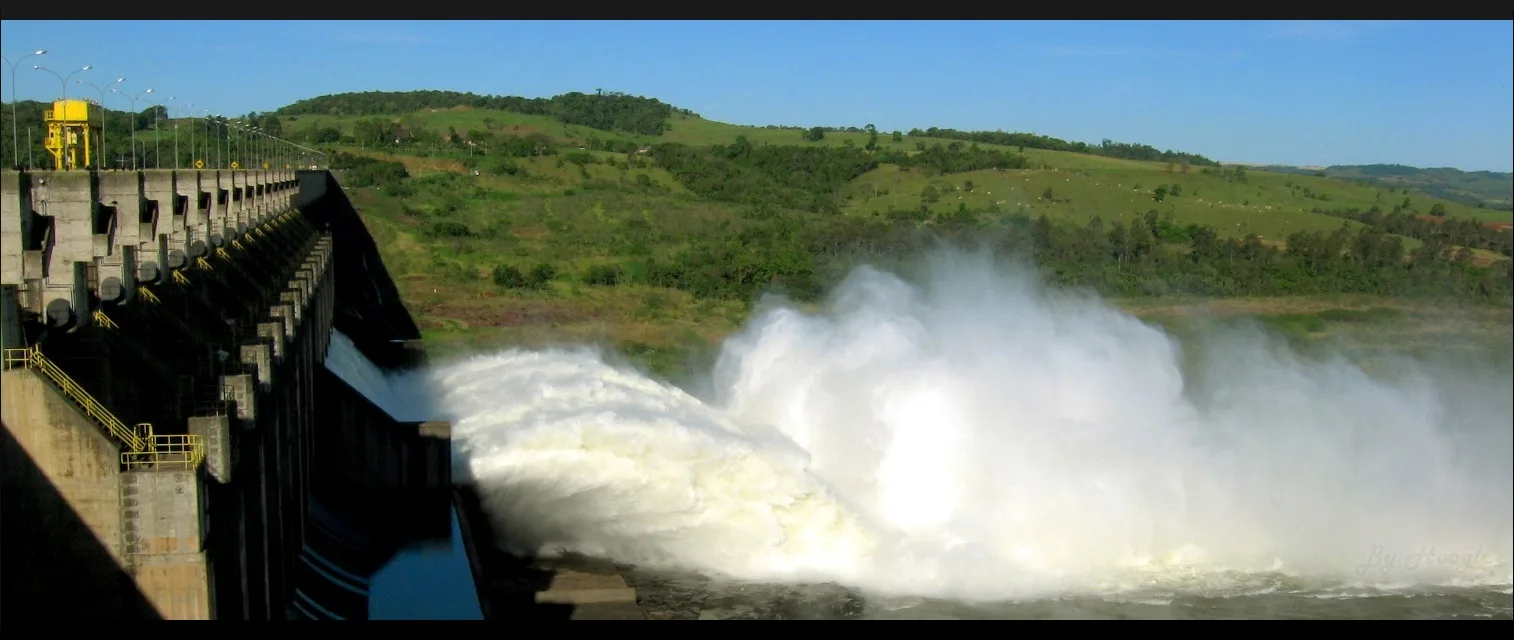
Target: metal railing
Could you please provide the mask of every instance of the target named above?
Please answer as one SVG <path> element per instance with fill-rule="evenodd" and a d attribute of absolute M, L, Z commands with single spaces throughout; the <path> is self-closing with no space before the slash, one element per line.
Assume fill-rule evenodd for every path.
<path fill-rule="evenodd" d="M 93 312 L 93 317 L 97 324 L 108 329 L 118 329 L 119 327 L 116 323 L 105 314 L 103 310 L 98 310 L 98 309 Z"/>
<path fill-rule="evenodd" d="M 64 371 L 43 355 L 38 346 L 28 348 L 3 350 L 3 363 L 6 368 L 19 367 L 29 368 L 41 373 L 52 382 L 89 417 L 106 429 L 107 433 L 125 445 L 128 450 L 121 454 L 121 462 L 129 468 L 138 468 L 150 465 L 182 466 L 187 469 L 195 469 L 204 457 L 204 441 L 200 435 L 153 435 L 152 424 L 140 423 L 130 428 L 96 400 Z"/>
<path fill-rule="evenodd" d="M 203 461 L 205 454 L 205 448 L 202 436 L 193 434 L 171 435 L 152 435 L 151 425 L 142 424 L 138 427 L 146 427 L 146 438 L 153 445 L 145 451 L 137 452 L 122 452 L 121 457 L 122 465 L 128 469 L 151 468 L 167 468 L 180 467 L 191 470 L 197 468 Z"/>

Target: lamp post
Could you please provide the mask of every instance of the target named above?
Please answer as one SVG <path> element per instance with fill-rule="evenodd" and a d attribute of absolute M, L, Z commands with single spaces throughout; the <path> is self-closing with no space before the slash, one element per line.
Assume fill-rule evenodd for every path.
<path fill-rule="evenodd" d="M 238 120 L 232 126 L 237 136 L 236 143 L 235 161 L 239 163 L 240 167 L 244 169 L 248 169 L 250 159 L 248 147 L 251 136 L 245 122 Z"/>
<path fill-rule="evenodd" d="M 181 108 L 172 110 L 175 117 L 174 125 L 175 129 L 175 169 L 181 169 L 180 162 L 182 157 L 178 148 L 178 133 L 182 118 L 184 118 L 185 110 Z M 193 132 L 193 128 L 191 128 L 191 135 Z"/>
<path fill-rule="evenodd" d="M 174 168 L 178 169 L 178 123 L 176 119 L 174 122 L 174 151 L 175 155 L 174 162 Z M 174 96 L 170 96 L 166 98 L 162 107 L 166 112 L 169 108 L 166 103 L 173 101 L 175 98 Z M 161 168 L 159 161 L 157 168 Z"/>
<path fill-rule="evenodd" d="M 159 116 L 160 104 L 153 104 L 154 112 L 154 169 L 161 169 L 159 142 L 160 138 L 159 131 Z"/>
<path fill-rule="evenodd" d="M 92 69 L 92 65 L 86 65 L 72 72 L 67 76 L 62 76 L 56 72 L 39 65 L 33 65 L 34 70 L 44 71 L 53 75 L 59 79 L 62 92 L 61 101 L 67 102 L 67 81 L 78 73 Z M 72 148 L 72 143 L 71 139 L 65 136 L 63 141 L 65 146 L 65 156 L 72 160 L 71 152 Z M 64 169 L 69 170 L 73 169 L 71 161 Z"/>
<path fill-rule="evenodd" d="M 96 167 L 103 167 L 105 160 L 108 156 L 106 152 L 106 139 L 107 111 L 105 103 L 105 94 L 107 90 L 114 90 L 112 87 L 117 84 L 125 81 L 126 77 L 120 77 L 104 88 L 89 82 L 82 80 L 75 80 L 76 83 L 92 87 L 96 89 L 100 97 L 100 103 L 101 117 L 99 159 L 96 163 Z"/>
<path fill-rule="evenodd" d="M 206 165 L 210 164 L 208 161 L 210 154 L 210 111 L 206 109 L 202 110 L 201 117 L 204 122 L 205 133 L 204 134 L 204 156 Z"/>
<path fill-rule="evenodd" d="M 18 144 L 19 138 L 17 120 L 17 105 L 19 101 L 16 92 L 16 67 L 23 61 L 30 57 L 43 55 L 48 52 L 44 49 L 39 49 L 32 53 L 22 56 L 13 62 L 1 55 L 0 60 L 4 60 L 10 70 L 11 75 L 12 103 L 11 114 L 13 151 L 12 161 L 15 166 L 20 166 Z"/>
<path fill-rule="evenodd" d="M 194 116 L 193 111 L 194 103 L 188 103 L 186 109 L 181 110 L 181 116 L 184 114 L 188 114 L 188 116 L 191 121 L 190 133 L 191 137 L 190 144 L 192 157 L 197 154 L 196 137 L 196 127 L 193 122 Z"/>
<path fill-rule="evenodd" d="M 254 139 L 255 157 L 254 163 L 260 166 L 265 161 L 264 142 L 261 128 L 255 126 L 250 128 L 253 134 L 256 138 Z"/>
<path fill-rule="evenodd" d="M 225 125 L 220 114 L 215 114 L 217 128 L 215 141 L 216 147 L 216 165 L 217 169 L 225 168 L 222 159 L 222 142 L 226 132 Z"/>
<path fill-rule="evenodd" d="M 154 89 L 148 88 L 134 96 L 130 96 L 116 89 L 111 90 L 127 98 L 130 102 L 132 110 L 131 114 L 131 146 L 133 157 L 132 170 L 138 170 L 137 148 L 135 142 L 136 118 L 138 114 L 135 104 L 136 99 L 153 92 Z"/>

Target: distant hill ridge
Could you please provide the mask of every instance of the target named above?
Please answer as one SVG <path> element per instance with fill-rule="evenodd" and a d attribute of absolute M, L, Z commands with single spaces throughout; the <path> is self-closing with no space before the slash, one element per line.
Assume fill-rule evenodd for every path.
<path fill-rule="evenodd" d="M 375 91 L 342 93 L 307 98 L 277 109 L 274 113 L 285 116 L 314 114 L 337 115 L 398 115 L 414 111 L 467 107 L 493 109 L 551 116 L 563 121 L 605 130 L 659 136 L 667 127 L 668 119 L 676 114 L 698 118 L 698 114 L 651 98 L 598 90 L 593 94 L 572 92 L 548 98 L 531 98 L 439 90 L 396 91 Z M 1495 209 L 1514 209 L 1514 174 L 1485 171 L 1464 171 L 1452 168 L 1422 168 L 1393 164 L 1317 166 L 1296 166 L 1237 162 L 1216 162 L 1198 154 L 1156 149 L 1148 145 L 1113 142 L 1107 139 L 1098 144 L 1067 141 L 1035 134 L 941 129 L 910 130 L 910 135 L 1080 153 L 1135 160 L 1179 162 L 1201 166 L 1238 165 L 1266 171 L 1302 174 L 1324 174 L 1329 177 L 1413 189 L 1471 206 Z M 812 127 L 818 131 L 859 131 L 857 127 Z"/>
<path fill-rule="evenodd" d="M 1225 162 L 1221 164 L 1246 166 L 1259 170 L 1298 174 L 1322 174 L 1332 178 L 1361 181 L 1397 187 L 1418 189 L 1428 194 L 1469 205 L 1508 210 L 1514 206 L 1514 173 L 1486 171 L 1465 171 L 1451 167 L 1423 168 L 1396 164 L 1344 165 L 1318 167 Z"/>

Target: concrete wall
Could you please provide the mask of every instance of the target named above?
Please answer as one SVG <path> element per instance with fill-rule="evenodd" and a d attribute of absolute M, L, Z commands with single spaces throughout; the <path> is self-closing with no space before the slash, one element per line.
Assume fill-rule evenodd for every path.
<path fill-rule="evenodd" d="M 0 544 L 4 556 L 0 579 L 0 614 L 12 627 L 27 619 L 110 620 L 160 617 L 156 605 L 143 596 L 126 567 L 119 453 L 116 444 L 80 413 L 51 383 L 29 370 L 0 371 L 0 421 L 4 425 L 0 461 L 0 507 L 5 528 Z"/>
<path fill-rule="evenodd" d="M 248 228 L 286 210 L 297 186 L 293 171 L 184 171 L 156 170 L 136 172 L 0 172 L 0 284 L 20 285 L 37 300 L 23 296 L 23 308 L 36 314 L 52 305 L 58 326 L 90 322 L 91 301 L 123 304 L 134 294 L 137 281 L 158 282 L 172 269 L 243 236 Z M 238 182 L 251 188 L 234 213 L 229 194 Z M 183 216 L 178 214 L 177 195 L 188 196 Z M 85 278 L 77 276 L 77 262 L 87 265 Z"/>
<path fill-rule="evenodd" d="M 122 531 L 124 554 L 137 588 L 154 606 L 161 618 L 174 620 L 212 620 L 213 605 L 202 521 L 207 516 L 200 475 L 195 471 L 181 470 L 126 471 L 120 478 L 120 504 L 123 512 Z"/>
<path fill-rule="evenodd" d="M 354 207 L 332 175 L 325 171 L 298 171 L 300 189 L 292 205 L 306 213 L 317 227 L 334 234 L 337 278 L 343 285 L 340 289 L 334 326 L 348 336 L 371 361 L 383 368 L 400 369 L 411 365 L 403 342 L 421 340 L 419 328 L 403 305 L 397 288 L 383 263 L 376 244 Z"/>
<path fill-rule="evenodd" d="M 55 603 L 27 611 L 75 611 L 75 593 L 97 591 L 100 615 L 201 619 L 366 618 L 365 578 L 400 547 L 417 538 L 449 536 L 450 430 L 445 423 L 397 424 L 335 378 L 322 366 L 334 323 L 361 337 L 369 359 L 392 366 L 422 362 L 417 332 L 358 217 L 327 173 L 301 172 L 303 213 L 291 211 L 293 172 L 150 172 L 5 174 L 0 252 L 5 346 L 36 345 L 124 423 L 151 422 L 157 434 L 190 433 L 206 439 L 206 462 L 195 472 L 169 469 L 121 470 L 117 443 L 30 370 L 5 372 L 6 590 L 6 602 Z M 53 574 L 46 563 L 73 557 L 80 568 Z M 36 556 L 18 549 L 13 540 L 53 546 Z M 110 322 L 94 322 L 93 312 L 103 311 Z"/>

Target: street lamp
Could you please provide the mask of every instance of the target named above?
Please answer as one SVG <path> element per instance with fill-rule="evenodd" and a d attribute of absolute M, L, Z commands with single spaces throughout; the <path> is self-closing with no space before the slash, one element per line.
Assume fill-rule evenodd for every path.
<path fill-rule="evenodd" d="M 92 69 L 92 65 L 86 65 L 72 72 L 66 77 L 62 76 L 56 72 L 39 65 L 33 65 L 34 70 L 44 71 L 53 75 L 59 79 L 62 92 L 61 100 L 66 102 L 67 98 L 67 81 L 78 73 Z M 71 154 L 72 144 L 71 139 L 66 136 L 64 137 L 65 153 L 66 157 L 72 158 Z M 71 170 L 73 166 L 66 166 L 64 170 Z"/>
<path fill-rule="evenodd" d="M 246 122 L 239 119 L 234 121 L 230 125 L 234 131 L 234 137 L 236 141 L 236 148 L 234 156 L 234 160 L 241 168 L 245 169 L 249 168 L 250 157 L 248 148 L 251 136 Z"/>
<path fill-rule="evenodd" d="M 177 120 L 175 120 L 174 127 L 174 141 L 175 163 L 175 167 L 177 170 L 178 160 L 178 125 Z M 163 108 L 166 112 L 169 108 L 166 104 L 176 98 L 173 96 L 169 96 L 164 102 Z M 161 168 L 160 161 L 155 158 L 155 163 L 160 170 Z M 155 121 L 155 128 L 157 126 Z"/>
<path fill-rule="evenodd" d="M 103 167 L 104 163 L 108 158 L 106 150 L 106 133 L 107 117 L 104 93 L 108 90 L 114 90 L 112 87 L 117 84 L 125 81 L 126 77 L 120 77 L 104 88 L 89 82 L 82 80 L 75 80 L 76 83 L 92 87 L 96 89 L 100 97 L 101 120 L 99 157 L 96 163 L 96 167 Z"/>
<path fill-rule="evenodd" d="M 190 130 L 191 138 L 190 145 L 192 158 L 196 157 L 198 153 L 198 149 L 196 141 L 196 134 L 197 128 L 193 121 L 195 116 L 193 109 L 195 103 L 187 103 L 187 108 L 181 110 L 181 115 L 188 114 L 190 121 Z"/>
<path fill-rule="evenodd" d="M 34 52 L 21 57 L 14 62 L 0 55 L 0 60 L 4 60 L 11 72 L 12 104 L 11 112 L 13 152 L 12 159 L 15 166 L 20 167 L 18 144 L 19 138 L 16 113 L 19 100 L 16 93 L 16 67 L 23 61 L 30 57 L 43 55 L 48 52 L 44 49 L 40 49 Z"/>
<path fill-rule="evenodd" d="M 116 89 L 111 90 L 127 98 L 130 102 L 132 110 L 131 115 L 131 147 L 133 155 L 132 170 L 138 170 L 137 149 L 135 145 L 136 118 L 138 114 L 135 104 L 136 99 L 153 92 L 153 88 L 148 88 L 134 96 L 130 96 Z"/>
<path fill-rule="evenodd" d="M 255 156 L 254 163 L 260 166 L 265 160 L 263 133 L 260 127 L 254 126 L 249 128 L 254 136 L 254 154 Z"/>
<path fill-rule="evenodd" d="M 216 119 L 216 168 L 220 169 L 224 167 L 222 160 L 222 146 L 223 138 L 227 137 L 226 134 L 227 130 L 220 114 L 213 114 Z"/>
<path fill-rule="evenodd" d="M 204 156 L 206 166 L 210 164 L 208 161 L 210 154 L 210 110 L 206 109 L 202 110 L 201 117 L 204 122 L 205 131 L 204 138 Z"/>
<path fill-rule="evenodd" d="M 171 113 L 175 118 L 174 124 L 175 130 L 175 169 L 181 169 L 180 162 L 182 157 L 178 149 L 178 133 L 180 125 L 185 113 L 185 109 L 181 108 L 174 108 Z M 191 126 L 191 135 L 193 135 L 193 129 Z M 192 141 L 190 146 L 193 147 Z"/>

